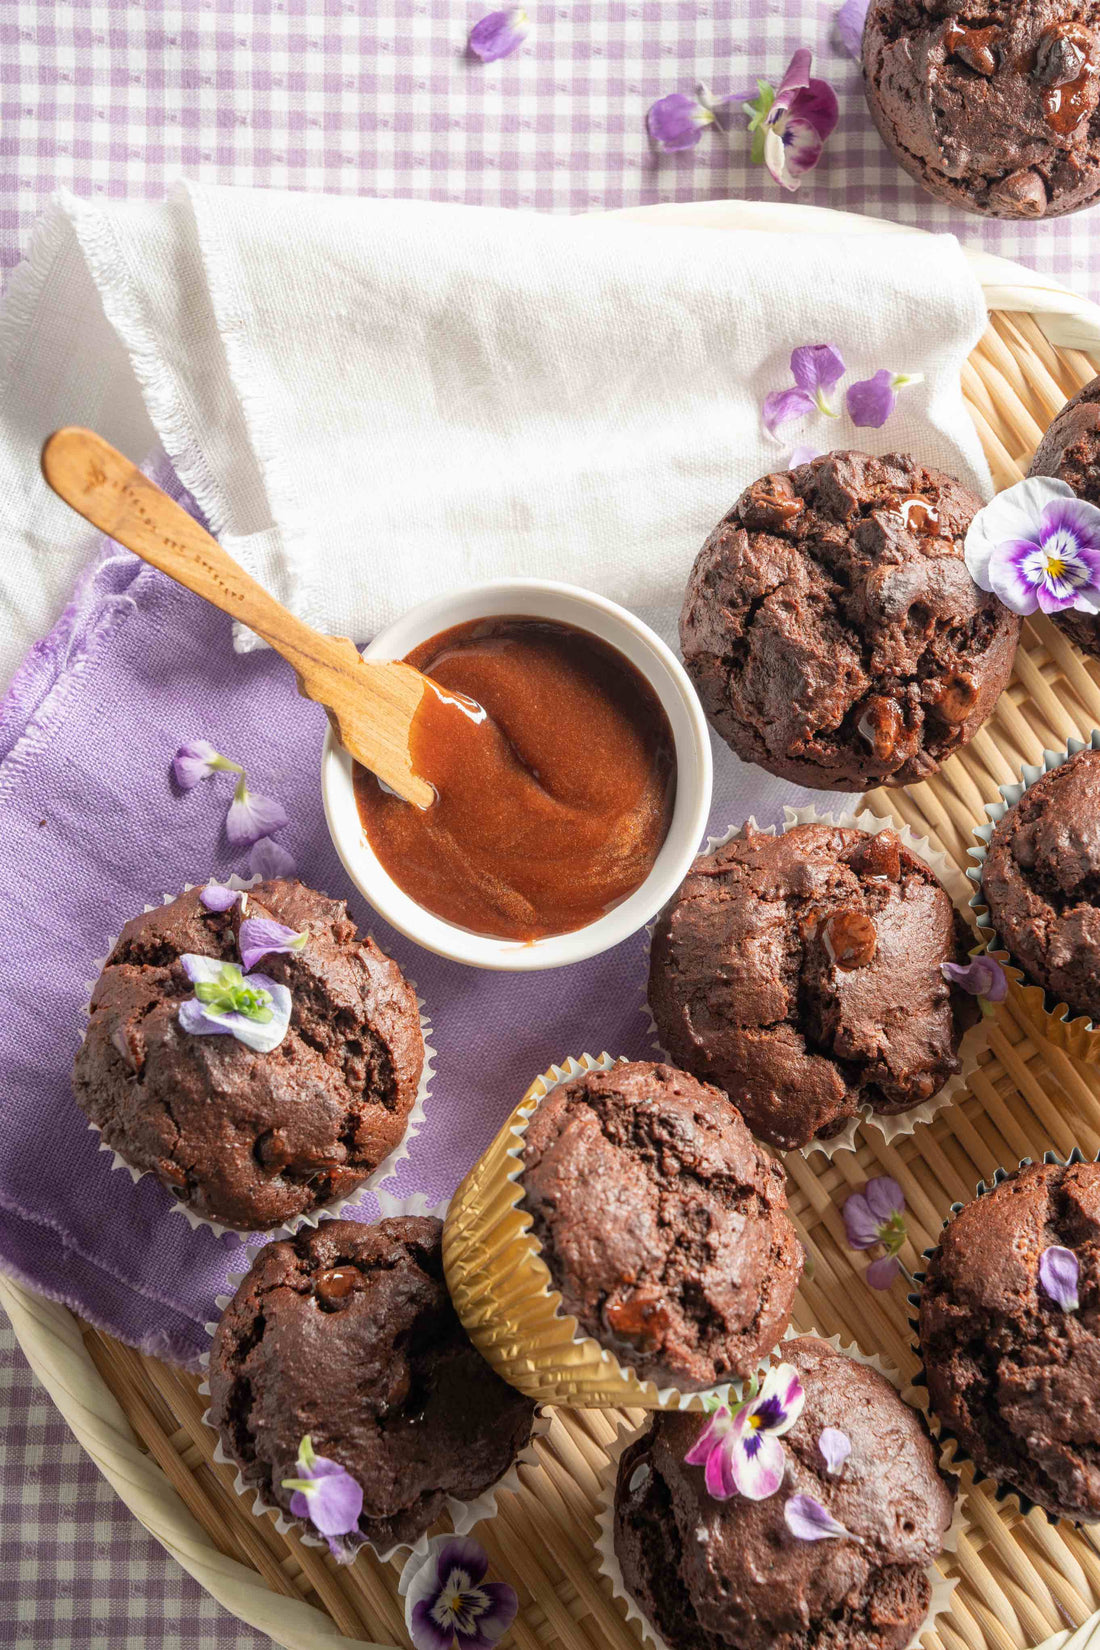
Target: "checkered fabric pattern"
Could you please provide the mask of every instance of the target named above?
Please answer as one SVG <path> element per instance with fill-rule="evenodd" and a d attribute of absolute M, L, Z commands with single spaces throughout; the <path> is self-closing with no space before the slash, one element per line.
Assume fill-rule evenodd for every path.
<path fill-rule="evenodd" d="M 777 81 L 795 47 L 806 43 L 840 95 L 842 121 L 801 200 L 956 232 L 963 241 L 1020 261 L 1100 297 L 1099 211 L 1038 225 L 986 223 L 933 204 L 894 164 L 868 121 L 857 71 L 834 35 L 834 0 L 608 0 L 601 4 L 528 3 L 532 35 L 516 57 L 485 67 L 465 55 L 466 30 L 495 0 L 162 0 L 0 0 L 0 269 L 17 263 L 41 204 L 59 185 L 86 196 L 157 199 L 178 175 L 235 185 L 441 199 L 576 214 L 665 201 L 745 196 L 776 199 L 779 192 L 762 171 L 751 166 L 740 122 L 729 137 L 708 130 L 696 150 L 677 156 L 652 155 L 645 136 L 644 112 L 655 98 L 703 79 L 719 94 L 751 90 L 757 74 Z M 145 1536 L 81 1452 L 28 1371 L 6 1328 L 0 1336 L 0 1383 L 4 1512 L 0 1525 L 0 1641 L 19 1650 L 132 1650 L 154 1645 L 167 1650 L 252 1650 L 269 1641 L 233 1623 Z"/>

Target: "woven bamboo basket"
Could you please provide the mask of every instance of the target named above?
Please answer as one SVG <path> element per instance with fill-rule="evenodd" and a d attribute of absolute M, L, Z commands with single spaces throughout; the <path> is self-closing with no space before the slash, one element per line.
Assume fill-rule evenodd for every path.
<path fill-rule="evenodd" d="M 400 1561 L 384 1567 L 366 1550 L 346 1569 L 252 1514 L 233 1490 L 233 1470 L 215 1463 L 196 1378 L 138 1353 L 81 1324 L 68 1312 L 0 1276 L 0 1298 L 33 1367 L 78 1438 L 135 1515 L 226 1609 L 291 1650 L 341 1643 L 349 1650 L 408 1645 L 396 1587 Z M 910 1212 L 910 1268 L 937 1235 L 944 1212 L 998 1166 L 1078 1145 L 1089 1156 L 1100 1150 L 1100 1072 L 1077 1067 L 1059 1049 L 1037 1043 L 1008 1002 L 991 1024 L 989 1047 L 963 1101 L 890 1146 L 869 1129 L 855 1152 L 787 1158 L 792 1215 L 815 1263 L 800 1292 L 795 1322 L 881 1353 L 910 1376 L 915 1371 L 902 1289 L 883 1297 L 860 1284 L 863 1259 L 846 1248 L 840 1210 L 845 1195 L 879 1173 L 901 1182 Z M 497 1519 L 477 1529 L 496 1573 L 516 1585 L 522 1605 L 509 1640 L 519 1650 L 636 1650 L 640 1641 L 598 1575 L 594 1546 L 597 1479 L 617 1424 L 615 1412 L 555 1412 L 536 1465 L 521 1468 L 522 1492 L 503 1495 Z M 927 1650 L 1100 1650 L 1100 1527 L 1051 1526 L 1038 1510 L 1023 1517 L 1013 1500 L 998 1502 L 989 1483 L 975 1487 L 965 1471 L 969 1526 L 953 1568 L 960 1578 L 950 1610 L 923 1639 Z M 1043 430 L 1065 399 L 1100 370 L 1100 310 L 1025 270 L 978 254 L 973 263 L 986 292 L 991 324 L 967 365 L 963 387 L 998 487 L 1019 479 Z M 970 832 L 1000 784 L 1016 778 L 1021 764 L 1100 725 L 1100 664 L 1085 661 L 1046 620 L 1026 624 L 1013 681 L 986 728 L 932 780 L 902 793 L 874 792 L 867 801 L 875 813 L 902 819 L 965 867 Z M 865 230 L 869 221 L 805 208 L 709 203 L 654 209 L 657 222 L 727 228 Z"/>

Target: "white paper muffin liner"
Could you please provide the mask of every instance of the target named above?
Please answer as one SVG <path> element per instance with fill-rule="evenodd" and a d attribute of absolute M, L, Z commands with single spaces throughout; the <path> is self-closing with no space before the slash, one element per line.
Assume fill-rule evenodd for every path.
<path fill-rule="evenodd" d="M 1097 1525 L 1061 1517 L 1041 1507 L 1016 1486 L 979 1469 L 958 1439 L 941 1420 L 932 1406 L 926 1390 L 926 1372 L 919 1335 L 919 1309 L 926 1270 L 914 1272 L 913 1281 L 918 1287 L 907 1295 L 907 1303 L 914 1310 L 908 1321 L 913 1333 L 912 1350 L 921 1363 L 915 1381 L 925 1392 L 924 1410 L 932 1432 L 941 1447 L 941 1461 L 957 1474 L 965 1466 L 972 1467 L 974 1485 L 992 1481 L 996 1502 L 1014 1504 L 1024 1517 L 1038 1507 L 1049 1524 L 1069 1523 L 1075 1528 L 1094 1529 Z M 989 1180 L 980 1180 L 975 1189 L 974 1201 L 987 1196 L 1020 1169 L 1034 1165 L 1035 1158 L 1019 1159 L 1015 1170 L 998 1167 Z M 1044 1151 L 1042 1164 L 1057 1164 L 1065 1167 L 1088 1162 L 1100 1162 L 1100 1151 L 1090 1160 L 1077 1146 L 1065 1157 L 1053 1150 Z M 968 1204 L 954 1202 L 943 1222 L 941 1233 Z M 940 1247 L 938 1243 L 925 1249 L 922 1258 L 928 1262 Z"/>
<path fill-rule="evenodd" d="M 1084 1014 L 1076 1016 L 1064 1002 L 1034 982 L 1015 961 L 997 933 L 982 890 L 983 869 L 994 830 L 1030 787 L 1084 749 L 1100 750 L 1100 729 L 1094 729 L 1087 741 L 1072 737 L 1062 751 L 1044 750 L 1041 764 L 1022 764 L 1020 781 L 998 787 L 1002 801 L 984 805 L 988 823 L 973 829 L 977 845 L 967 850 L 974 863 L 965 873 L 976 888 L 968 901 L 976 916 L 978 933 L 986 950 L 1004 969 L 1010 981 L 1010 990 L 1038 1031 L 1071 1055 L 1091 1063 L 1100 1061 L 1100 1027 Z"/>
<path fill-rule="evenodd" d="M 796 1150 L 805 1158 L 817 1150 L 830 1159 L 839 1149 L 855 1150 L 861 1125 L 872 1125 L 888 1143 L 914 1132 L 919 1123 L 929 1123 L 939 1110 L 963 1096 L 988 1040 L 984 1017 L 961 1040 L 958 1051 L 960 1069 L 931 1097 L 898 1114 L 879 1114 L 868 1105 L 848 1120 L 842 1130 L 826 1139 L 816 1137 Z M 959 912 L 965 914 L 970 893 L 965 875 L 955 867 L 946 854 L 933 848 L 926 837 L 917 836 L 907 824 L 879 817 L 867 810 L 834 814 L 809 805 L 797 809 L 786 806 L 782 835 L 797 825 L 820 823 L 836 828 L 855 828 L 871 836 L 893 830 L 902 845 L 932 869 Z M 762 828 L 751 818 L 717 836 L 709 836 L 697 857 L 708 855 L 751 828 L 760 835 L 776 835 L 776 827 Z M 648 1000 L 649 947 L 646 953 L 646 980 L 642 988 L 642 1009 L 654 1052 L 666 1063 L 676 1064 L 664 1048 Z M 660 912 L 646 927 L 651 947 Z"/>
<path fill-rule="evenodd" d="M 540 1405 L 535 1411 L 530 1438 L 502 1476 L 472 1500 L 463 1502 L 447 1495 L 444 1505 L 456 1535 L 464 1536 L 478 1524 L 497 1516 L 499 1491 L 518 1493 L 523 1489 L 518 1470 L 521 1465 L 538 1464 L 535 1440 L 549 1432 L 550 1417 Z M 258 1517 L 271 1514 L 280 1535 L 293 1530 L 305 1545 L 328 1551 L 328 1542 L 305 1521 L 293 1517 L 284 1508 L 267 1500 L 259 1490 L 245 1483 L 242 1471 L 224 1449 L 207 1407 L 201 1419 L 215 1435 L 214 1461 L 237 1467 L 234 1483 L 235 1492 L 244 1499 L 252 1498 L 252 1512 Z M 376 1190 L 380 1219 L 421 1215 L 444 1221 L 449 1202 L 429 1207 L 425 1195 L 417 1192 L 401 1199 Z M 355 1545 L 370 1547 L 382 1563 L 387 1563 L 402 1552 L 413 1558 L 427 1555 L 431 1529 L 422 1533 L 415 1543 L 399 1542 L 382 1551 L 366 1538 Z M 248 1269 L 228 1275 L 226 1291 L 215 1298 L 221 1317 L 248 1273 Z M 210 1350 L 200 1355 L 203 1377 L 197 1390 L 205 1397 L 210 1397 L 209 1374 Z M 219 1320 L 213 1320 L 203 1325 L 212 1341 Z"/>
<path fill-rule="evenodd" d="M 610 1581 L 613 1596 L 625 1603 L 627 1620 L 638 1623 L 642 1639 L 656 1650 L 674 1650 L 648 1619 L 625 1585 L 614 1544 L 614 1499 L 619 1461 L 626 1448 L 646 1430 L 649 1418 L 643 1426 L 635 1429 L 624 1421 L 608 1451 L 608 1460 L 601 1471 L 597 1516 L 599 1535 L 595 1545 L 600 1556 L 599 1573 Z M 843 1343 L 838 1336 L 825 1336 L 813 1329 L 805 1332 L 789 1327 L 782 1340 L 807 1337 L 822 1340 L 842 1354 L 879 1372 L 898 1392 L 905 1402 L 928 1418 L 927 1394 L 904 1383 L 899 1371 L 876 1355 L 865 1355 L 856 1345 Z M 927 1568 L 932 1590 L 929 1611 L 905 1650 L 916 1650 L 923 1636 L 949 1608 L 959 1578 L 945 1575 L 943 1557 Z M 943 1552 L 950 1555 L 956 1551 L 961 1536 L 967 1528 L 962 1495 L 957 1495 L 953 1519 L 944 1537 Z M 949 1471 L 945 1455 L 941 1449 L 940 1466 Z"/>
<path fill-rule="evenodd" d="M 430 1042 L 433 1031 L 424 1000 L 418 994 L 415 980 L 405 978 L 416 996 L 424 1049 L 423 1065 L 417 1092 L 402 1138 L 371 1174 L 347 1195 L 295 1216 L 276 1228 L 238 1228 L 199 1213 L 164 1189 L 170 1199 L 168 1212 L 182 1216 L 193 1230 L 204 1226 L 220 1239 L 227 1237 L 246 1243 L 288 1237 L 306 1226 L 316 1226 L 322 1218 L 337 1218 L 350 1206 L 358 1203 L 366 1192 L 374 1191 L 394 1177 L 401 1163 L 410 1156 L 410 1146 L 422 1124 L 434 1074 L 435 1049 Z M 104 956 L 93 960 L 94 978 L 84 982 L 88 996 L 79 1013 L 85 1026 L 90 1016 L 90 999 L 99 977 L 119 936 L 108 936 Z M 258 874 L 246 880 L 232 873 L 223 884 L 216 878 L 208 878 L 199 883 L 187 882 L 181 892 L 187 893 L 197 886 L 221 885 L 245 893 L 262 880 Z M 137 1170 L 122 1155 L 100 1138 L 99 1150 L 112 1156 L 111 1170 L 126 1170 L 134 1184 L 149 1174 L 158 1179 L 153 1170 Z M 162 894 L 159 902 L 144 904 L 144 912 L 174 903 L 180 894 Z M 88 1129 L 101 1137 L 101 1126 L 89 1120 Z"/>

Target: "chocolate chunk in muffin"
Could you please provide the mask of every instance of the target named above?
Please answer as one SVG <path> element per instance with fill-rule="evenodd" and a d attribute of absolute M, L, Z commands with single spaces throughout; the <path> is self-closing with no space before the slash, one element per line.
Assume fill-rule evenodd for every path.
<path fill-rule="evenodd" d="M 754 1372 L 787 1326 L 803 1262 L 802 1248 L 788 1215 L 783 1170 L 754 1143 L 737 1110 L 722 1093 L 667 1065 L 635 1062 L 585 1074 L 557 1087 L 544 1099 L 526 1129 L 521 1182 L 535 1233 L 566 1313 L 644 1379 L 693 1391 Z"/>
<path fill-rule="evenodd" d="M 865 1105 L 880 1113 L 900 1113 L 932 1097 L 959 1068 L 958 1049 L 963 1032 L 979 1017 L 975 1000 L 943 979 L 942 963 L 967 961 L 969 931 L 930 867 L 905 848 L 892 830 L 874 834 L 810 823 L 773 837 L 750 830 L 697 860 L 654 930 L 648 997 L 664 1046 L 680 1066 L 726 1090 L 756 1136 L 785 1150 L 836 1134 Z"/>
<path fill-rule="evenodd" d="M 448 1497 L 470 1502 L 502 1477 L 530 1438 L 536 1407 L 494 1373 L 471 1344 L 454 1311 L 442 1272 L 442 1222 L 431 1218 L 397 1216 L 369 1225 L 335 1219 L 263 1248 L 222 1316 L 210 1355 L 210 1419 L 247 1483 L 288 1511 L 292 1492 L 281 1487 L 283 1478 L 294 1478 L 300 1440 L 309 1434 L 315 1453 L 336 1461 L 361 1487 L 364 1497 L 358 1532 L 379 1551 L 414 1542 L 441 1515 Z"/>
<path fill-rule="evenodd" d="M 881 136 L 901 165 L 935 197 L 975 213 L 1009 219 L 1052 217 L 1086 208 L 1100 195 L 1100 131 L 1096 117 L 1100 83 L 1100 6 L 1093 0 L 1072 6 L 1065 0 L 872 0 L 863 35 L 864 80 L 869 106 Z"/>
<path fill-rule="evenodd" d="M 954 1484 L 942 1475 L 921 1418 L 879 1373 L 809 1336 L 784 1343 L 780 1356 L 796 1368 L 805 1394 L 805 1405 L 793 1428 L 782 1439 L 786 1470 L 778 1491 L 765 1499 L 714 1499 L 705 1488 L 704 1467 L 684 1462 L 706 1422 L 689 1413 L 660 1412 L 620 1459 L 614 1505 L 614 1545 L 627 1591 L 673 1650 L 902 1650 L 918 1629 L 932 1602 L 928 1567 L 940 1553 L 954 1512 Z M 785 1524 L 785 1503 L 799 1495 L 811 1496 L 850 1534 L 814 1541 L 799 1540 Z M 826 1426 L 845 1433 L 852 1451 L 838 1474 L 829 1472 L 818 1442 Z"/>
<path fill-rule="evenodd" d="M 995 826 L 982 872 L 982 892 L 998 937 L 1027 976 L 1076 1015 L 1087 1015 L 1100 1023 L 1100 751 L 1085 749 L 1039 779 Z"/>
<path fill-rule="evenodd" d="M 1093 1523 L 1100 1519 L 1100 1164 L 1028 1165 L 964 1208 L 948 1225 L 928 1267 L 920 1298 L 919 1332 L 932 1408 L 981 1472 L 1013 1487 L 1054 1515 Z M 1068 1310 L 1044 1287 L 1042 1256 L 1051 1247 L 1070 1249 L 1078 1265 L 1077 1308 Z"/>
<path fill-rule="evenodd" d="M 981 502 L 957 481 L 906 456 L 835 452 L 789 472 L 765 477 L 751 485 L 707 539 L 690 576 L 679 623 L 683 658 L 713 727 L 740 756 L 779 776 L 817 788 L 853 790 L 880 784 L 902 786 L 929 777 L 952 752 L 965 746 L 988 716 L 1011 673 L 1021 620 L 973 582 L 963 559 L 964 534 Z"/>
<path fill-rule="evenodd" d="M 415 995 L 398 968 L 347 916 L 346 905 L 289 880 L 262 882 L 248 893 L 247 915 L 269 917 L 309 936 L 303 950 L 264 956 L 259 970 L 291 991 L 291 1020 L 284 1040 L 269 1053 L 256 1052 L 231 1035 L 192 1035 L 179 1024 L 179 1006 L 196 994 L 179 958 L 192 953 L 239 963 L 240 903 L 224 914 L 205 910 L 197 888 L 126 923 L 94 990 L 89 1024 L 73 1070 L 74 1097 L 107 1143 L 135 1169 L 153 1171 L 175 1196 L 203 1215 L 242 1229 L 267 1229 L 352 1192 L 401 1141 L 414 1103 L 425 1055 Z"/>
<path fill-rule="evenodd" d="M 1032 460 L 1028 475 L 1054 477 L 1068 484 L 1077 496 L 1100 507 L 1100 376 L 1090 381 L 1061 411 L 1046 432 Z M 1100 657 L 1100 616 L 1073 609 L 1066 609 L 1050 617 L 1082 651 Z"/>

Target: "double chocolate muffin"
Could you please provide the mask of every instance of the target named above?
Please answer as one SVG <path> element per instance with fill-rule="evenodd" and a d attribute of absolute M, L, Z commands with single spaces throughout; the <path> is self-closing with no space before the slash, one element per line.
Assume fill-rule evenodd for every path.
<path fill-rule="evenodd" d="M 1000 941 L 1029 978 L 1072 1012 L 1100 1022 L 1100 752 L 1087 748 L 1037 780 L 995 826 L 982 871 L 982 895 L 989 909 L 989 920 Z"/>
<path fill-rule="evenodd" d="M 381 1553 L 398 1544 L 413 1544 L 444 1510 L 446 1500 L 471 1501 L 501 1478 L 530 1438 L 536 1407 L 489 1369 L 465 1335 L 447 1292 L 443 1276 L 440 1221 L 403 1216 L 368 1225 L 336 1219 L 263 1248 L 217 1326 L 210 1358 L 210 1420 L 247 1484 L 289 1512 L 292 1493 L 281 1480 L 294 1477 L 301 1439 L 308 1434 L 316 1454 L 338 1462 L 364 1492 L 358 1533 Z"/>
<path fill-rule="evenodd" d="M 287 1035 L 271 1053 L 256 1052 L 231 1035 L 193 1035 L 179 1024 L 180 1005 L 196 994 L 179 958 L 191 953 L 238 963 L 239 901 L 227 912 L 207 911 L 196 888 L 129 921 L 121 932 L 93 992 L 90 1021 L 72 1073 L 75 1098 L 107 1143 L 137 1170 L 152 1171 L 173 1194 L 200 1214 L 241 1229 L 266 1229 L 351 1193 L 401 1141 L 418 1089 L 425 1052 L 415 994 L 394 962 L 358 932 L 344 905 L 291 880 L 261 882 L 247 895 L 247 915 L 269 917 L 309 936 L 303 950 L 264 956 L 260 971 L 290 990 L 293 1006 Z"/>
<path fill-rule="evenodd" d="M 783 1170 L 754 1143 L 739 1114 L 723 1093 L 667 1065 L 635 1062 L 587 1073 L 552 1090 L 536 1111 L 525 1132 L 522 1175 L 523 1201 L 565 1311 L 642 1379 L 693 1391 L 754 1372 L 787 1327 L 803 1263 L 803 1250 L 788 1215 Z"/>
<path fill-rule="evenodd" d="M 1100 122 L 1097 118 L 1100 62 L 1100 6 L 1093 0 L 1071 5 L 1067 0 L 872 0 L 863 34 L 864 77 L 869 106 L 881 136 L 901 165 L 935 197 L 973 212 L 1008 219 L 1051 217 L 1088 207 L 1100 196 Z"/>
<path fill-rule="evenodd" d="M 963 539 L 981 501 L 958 482 L 905 456 L 834 452 L 788 472 L 764 477 L 751 485 L 709 536 L 692 569 L 679 622 L 683 658 L 712 725 L 739 756 L 783 777 L 815 788 L 853 790 L 879 785 L 904 786 L 929 777 L 953 751 L 963 748 L 990 714 L 1011 672 L 1022 621 L 974 583 L 963 559 Z"/>
<path fill-rule="evenodd" d="M 965 1207 L 947 1226 L 929 1264 L 919 1300 L 919 1335 L 932 1408 L 980 1471 L 1013 1488 L 1054 1515 L 1092 1523 L 1100 1519 L 1100 1164 L 1026 1166 Z M 1069 1310 L 1045 1290 L 1041 1265 L 1043 1252 L 1052 1247 L 1071 1250 L 1079 1267 L 1077 1308 Z"/>
<path fill-rule="evenodd" d="M 1028 475 L 1053 477 L 1063 481 L 1081 498 L 1100 507 L 1100 376 L 1088 383 L 1061 411 L 1048 429 L 1034 455 Z M 1100 657 L 1100 616 L 1067 608 L 1052 616 L 1054 622 L 1083 651 Z"/>
<path fill-rule="evenodd" d="M 953 1516 L 954 1484 L 939 1472 L 935 1450 L 919 1416 L 880 1374 L 808 1336 L 785 1343 L 780 1354 L 797 1369 L 806 1397 L 801 1417 L 782 1439 L 787 1471 L 777 1492 L 765 1500 L 713 1499 L 705 1487 L 704 1468 L 684 1463 L 705 1422 L 688 1413 L 658 1412 L 646 1432 L 620 1457 L 614 1504 L 614 1544 L 625 1587 L 673 1650 L 903 1650 L 923 1621 L 932 1602 L 928 1568 L 940 1553 Z M 850 1533 L 814 1541 L 799 1540 L 788 1527 L 783 1513 L 789 1498 L 811 1496 Z M 826 1427 L 844 1432 L 852 1450 L 839 1473 L 829 1473 L 818 1442 Z"/>
<path fill-rule="evenodd" d="M 929 1100 L 959 1068 L 958 1043 L 980 1012 L 974 999 L 943 979 L 942 963 L 967 961 L 969 932 L 934 873 L 888 830 L 873 836 L 858 830 L 810 823 L 773 837 L 750 830 L 697 861 L 654 929 L 648 997 L 664 1046 L 679 1065 L 725 1089 L 756 1136 L 786 1150 L 836 1134 L 864 1106 L 889 1115 Z"/>

